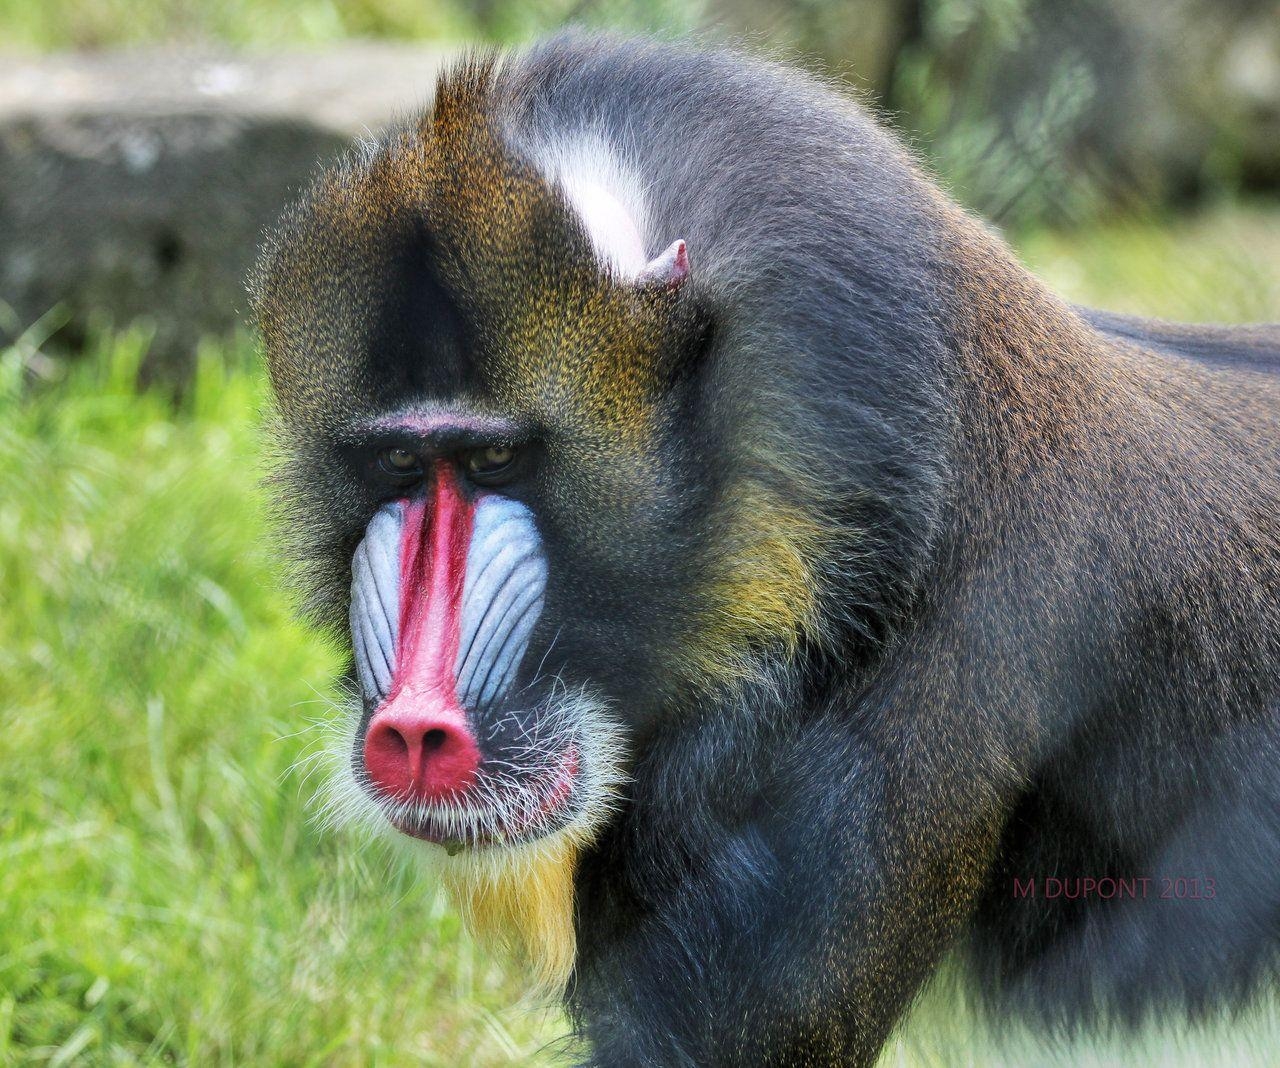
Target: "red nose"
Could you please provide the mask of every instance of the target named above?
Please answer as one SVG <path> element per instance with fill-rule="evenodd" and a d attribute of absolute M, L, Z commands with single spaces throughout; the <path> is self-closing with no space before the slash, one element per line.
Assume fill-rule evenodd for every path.
<path fill-rule="evenodd" d="M 407 708 L 397 709 L 394 703 L 375 715 L 365 736 L 364 763 L 371 782 L 378 791 L 400 801 L 429 802 L 465 791 L 474 781 L 480 760 L 479 749 L 460 711 L 424 712 Z"/>

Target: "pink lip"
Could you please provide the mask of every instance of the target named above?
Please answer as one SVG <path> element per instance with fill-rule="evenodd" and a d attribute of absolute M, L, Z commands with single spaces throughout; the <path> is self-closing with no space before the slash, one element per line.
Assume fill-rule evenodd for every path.
<path fill-rule="evenodd" d="M 505 840 L 514 840 L 524 837 L 531 831 L 544 824 L 566 805 L 572 794 L 579 770 L 577 746 L 572 746 L 566 753 L 563 763 L 554 783 L 546 793 L 537 811 L 528 816 L 516 825 L 504 825 L 502 829 Z M 393 818 L 391 822 L 397 831 L 415 839 L 440 844 L 447 844 L 447 840 L 430 821 L 419 822 Z M 470 846 L 496 843 L 497 839 L 482 839 L 464 844 Z M 465 796 L 459 795 L 459 800 L 465 800 Z"/>

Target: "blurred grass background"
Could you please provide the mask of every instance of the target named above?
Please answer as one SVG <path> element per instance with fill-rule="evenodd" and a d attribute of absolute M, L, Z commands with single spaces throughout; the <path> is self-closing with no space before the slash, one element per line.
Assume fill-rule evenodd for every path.
<path fill-rule="evenodd" d="M 557 1064 L 563 1023 L 555 1009 L 521 1002 L 520 966 L 470 941 L 445 903 L 386 855 L 309 824 L 307 761 L 341 655 L 292 619 L 269 543 L 256 484 L 264 381 L 250 338 L 204 343 L 180 402 L 164 387 L 139 388 L 137 373 L 147 345 L 146 324 L 102 326 L 70 361 L 42 349 L 58 322 L 56 310 L 0 358 L 0 1064 Z M 960 197 L 1003 222 L 1027 263 L 1069 299 L 1122 311 L 1199 321 L 1280 318 L 1280 206 L 1214 147 L 1188 198 L 1187 187 L 1135 198 L 1053 168 L 1055 125 L 1041 121 L 1038 156 L 992 131 L 981 71 L 947 75 L 953 46 L 988 25 L 979 54 L 999 55 L 1028 23 L 1019 0 L 915 4 L 920 23 L 892 69 L 855 82 L 875 88 Z M 352 36 L 515 41 L 569 19 L 678 32 L 705 24 L 706 7 L 682 4 L 380 0 L 216 0 L 0 0 L 0 44 L 35 49 L 213 41 L 264 48 L 325 44 Z M 1280 1039 L 1274 1012 L 1235 1027 L 1229 1044 L 1192 1038 L 1064 1059 L 1061 1064 L 1267 1064 Z M 1050 1064 L 1032 1053 L 1001 1060 L 945 994 L 922 1009 L 923 1027 L 887 1053 L 886 1063 L 908 1065 Z M 832 4 L 803 3 L 767 32 L 814 62 L 833 64 Z"/>
<path fill-rule="evenodd" d="M 513 43 L 573 21 L 634 30 L 677 31 L 696 28 L 702 9 L 697 2 L 626 0 L 536 0 L 524 3 L 508 0 L 202 0 L 58 0 L 42 4 L 0 0 L 0 22 L 9 32 L 9 45 L 43 50 L 148 44 L 203 45 L 214 42 L 263 48 L 325 45 L 353 38 L 399 40 Z"/>

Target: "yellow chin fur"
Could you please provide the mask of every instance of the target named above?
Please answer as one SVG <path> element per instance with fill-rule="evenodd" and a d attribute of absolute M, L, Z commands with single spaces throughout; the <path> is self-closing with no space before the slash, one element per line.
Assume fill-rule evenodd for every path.
<path fill-rule="evenodd" d="M 481 939 L 512 944 L 529 958 L 539 989 L 548 994 L 560 994 L 569 978 L 577 951 L 574 924 L 574 874 L 581 843 L 572 832 L 562 832 L 542 841 L 472 856 L 460 854 L 444 864 L 444 883 L 463 913 L 469 928 Z"/>

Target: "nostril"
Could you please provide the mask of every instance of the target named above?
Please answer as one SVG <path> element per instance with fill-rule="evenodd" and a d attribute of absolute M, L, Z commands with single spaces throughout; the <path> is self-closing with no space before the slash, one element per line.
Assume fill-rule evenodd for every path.
<path fill-rule="evenodd" d="M 408 743 L 402 734 L 392 726 L 388 726 L 383 733 L 385 740 L 385 744 L 395 753 L 402 757 L 407 756 L 409 749 Z"/>
<path fill-rule="evenodd" d="M 447 715 L 386 710 L 376 716 L 367 731 L 364 744 L 364 764 L 371 783 L 378 792 L 400 799 L 428 800 L 462 792 L 471 786 L 478 771 L 480 760 L 479 748 L 464 718 Z"/>

